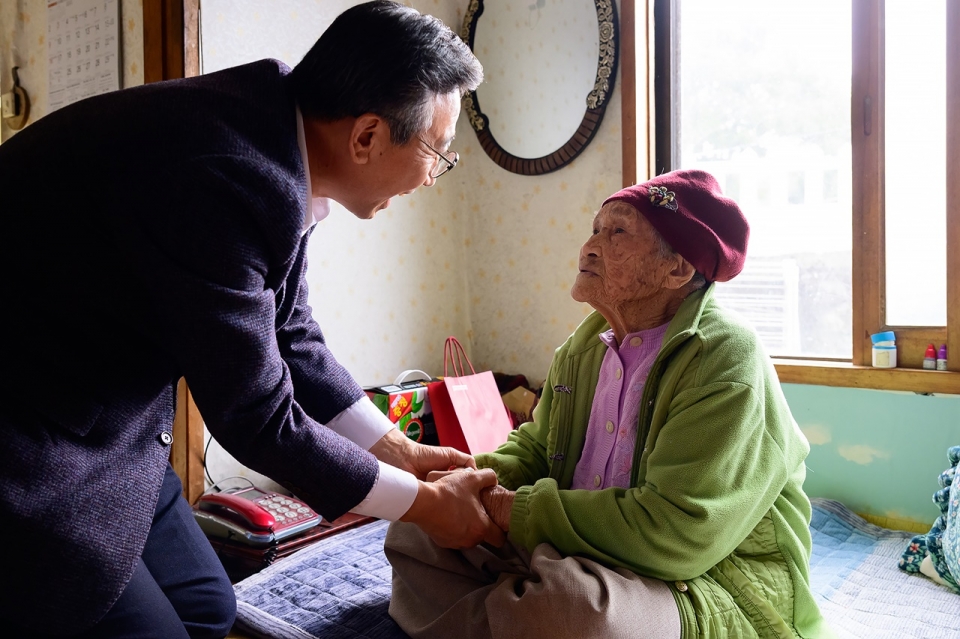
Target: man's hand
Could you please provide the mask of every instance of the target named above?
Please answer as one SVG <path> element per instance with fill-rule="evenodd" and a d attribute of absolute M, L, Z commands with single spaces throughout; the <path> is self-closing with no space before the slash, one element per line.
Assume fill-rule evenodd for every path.
<path fill-rule="evenodd" d="M 498 485 L 481 489 L 480 500 L 482 505 L 490 518 L 504 533 L 509 532 L 510 522 L 514 502 L 515 492 Z M 457 469 L 448 471 L 435 471 L 428 474 L 427 481 L 434 482 L 452 474 L 469 469 Z"/>
<path fill-rule="evenodd" d="M 509 532 L 512 510 L 515 496 L 515 492 L 498 485 L 481 490 L 480 496 L 481 502 L 488 514 L 497 526 L 505 532 Z"/>
<path fill-rule="evenodd" d="M 452 448 L 423 445 L 412 441 L 397 429 L 390 431 L 371 447 L 370 451 L 379 460 L 413 474 L 421 481 L 425 480 L 428 473 L 432 471 L 445 471 L 452 467 L 476 468 L 476 464 L 472 456 Z"/>
<path fill-rule="evenodd" d="M 490 469 L 450 472 L 432 483 L 420 482 L 417 499 L 400 521 L 415 523 L 441 547 L 452 548 L 470 548 L 482 542 L 486 542 L 498 547 L 503 545 L 505 538 L 503 531 L 491 520 L 480 501 L 481 490 L 497 485 L 496 474 Z"/>

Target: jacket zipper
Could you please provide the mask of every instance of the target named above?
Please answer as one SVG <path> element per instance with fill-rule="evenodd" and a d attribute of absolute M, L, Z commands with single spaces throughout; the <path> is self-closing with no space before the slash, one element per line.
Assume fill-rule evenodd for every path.
<path fill-rule="evenodd" d="M 638 420 L 638 431 L 633 460 L 634 485 L 639 486 L 640 479 L 639 474 L 642 451 L 646 449 L 646 443 L 652 421 L 652 409 L 654 402 L 652 389 L 658 388 L 664 371 L 666 367 L 666 361 L 665 352 L 661 351 L 654 363 L 651 372 L 644 384 L 644 391 L 641 400 L 642 404 Z M 670 350 L 672 352 L 677 346 L 673 346 Z"/>

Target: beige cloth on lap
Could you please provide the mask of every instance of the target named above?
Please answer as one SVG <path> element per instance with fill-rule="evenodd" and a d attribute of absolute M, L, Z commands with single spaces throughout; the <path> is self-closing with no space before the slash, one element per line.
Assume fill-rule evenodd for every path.
<path fill-rule="evenodd" d="M 611 569 L 583 557 L 563 557 L 549 544 L 537 545 L 532 556 L 509 543 L 499 549 L 484 545 L 462 551 L 439 548 L 414 524 L 395 522 L 389 528 L 385 542 L 385 553 L 393 568 L 393 594 L 388 612 L 411 638 L 464 639 L 559 639 L 565 637 L 615 639 L 680 639 L 680 617 L 673 597 L 665 582 L 637 575 L 625 569 Z"/>

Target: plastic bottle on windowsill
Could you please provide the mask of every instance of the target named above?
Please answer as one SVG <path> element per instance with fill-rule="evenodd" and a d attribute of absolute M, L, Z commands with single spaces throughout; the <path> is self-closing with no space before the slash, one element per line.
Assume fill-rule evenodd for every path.
<path fill-rule="evenodd" d="M 895 342 L 895 335 L 893 331 L 887 331 L 871 335 L 872 349 L 872 363 L 873 367 L 884 368 L 895 368 L 897 364 L 897 354 Z"/>
<path fill-rule="evenodd" d="M 923 361 L 922 368 L 926 370 L 936 370 L 936 347 L 931 342 L 926 349 Z"/>

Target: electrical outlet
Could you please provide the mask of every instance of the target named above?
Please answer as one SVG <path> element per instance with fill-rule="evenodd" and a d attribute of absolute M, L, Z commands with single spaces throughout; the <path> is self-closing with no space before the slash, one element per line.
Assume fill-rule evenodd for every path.
<path fill-rule="evenodd" d="M 18 97 L 13 91 L 0 96 L 0 114 L 4 118 L 12 118 L 19 115 L 19 102 Z"/>

